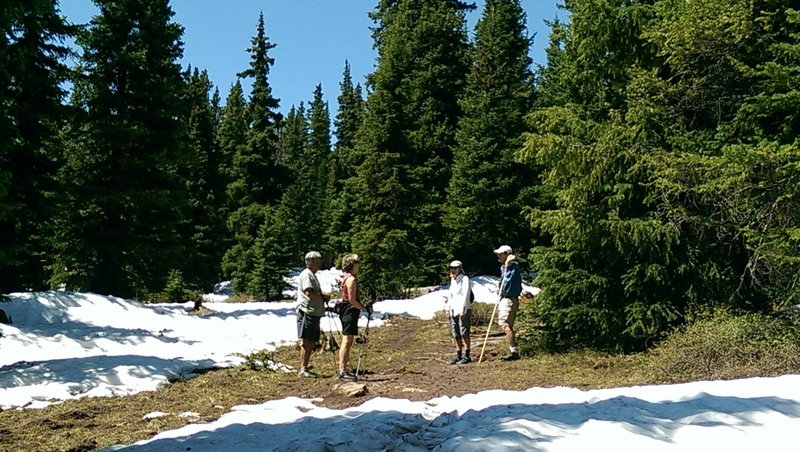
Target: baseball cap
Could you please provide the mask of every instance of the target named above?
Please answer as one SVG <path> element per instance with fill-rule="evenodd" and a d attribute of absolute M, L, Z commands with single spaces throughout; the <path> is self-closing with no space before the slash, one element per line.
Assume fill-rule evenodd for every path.
<path fill-rule="evenodd" d="M 450 268 L 454 268 L 458 267 L 458 268 L 462 267 L 462 262 L 458 260 L 453 260 L 449 265 Z"/>
<path fill-rule="evenodd" d="M 507 245 L 503 245 L 498 248 L 494 250 L 494 254 L 509 253 L 511 253 L 513 251 L 511 247 Z"/>

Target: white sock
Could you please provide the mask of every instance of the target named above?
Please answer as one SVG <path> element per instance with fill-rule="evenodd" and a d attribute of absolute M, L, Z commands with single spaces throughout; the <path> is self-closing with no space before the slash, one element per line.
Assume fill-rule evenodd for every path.
<path fill-rule="evenodd" d="M 511 353 L 515 353 L 517 352 L 517 348 L 515 347 L 511 347 L 509 348 Z"/>

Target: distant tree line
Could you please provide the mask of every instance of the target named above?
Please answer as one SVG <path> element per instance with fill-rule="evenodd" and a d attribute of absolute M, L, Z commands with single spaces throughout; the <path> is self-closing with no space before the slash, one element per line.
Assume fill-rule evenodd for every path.
<path fill-rule="evenodd" d="M 87 25 L 66 24 L 55 0 L 33 0 L 0 5 L 0 292 L 61 287 L 147 300 L 181 287 L 207 291 L 216 280 L 234 279 L 236 291 L 257 299 L 280 300 L 285 276 L 310 248 L 321 251 L 330 266 L 346 251 L 363 255 L 362 284 L 370 297 L 393 296 L 442 281 L 445 262 L 458 257 L 471 273 L 497 273 L 492 247 L 512 244 L 542 290 L 531 310 L 553 348 L 642 349 L 704 307 L 715 306 L 769 312 L 797 304 L 800 293 L 800 148 L 800 14 L 789 0 L 627 0 L 564 0 L 566 21 L 552 20 L 546 65 L 534 68 L 528 54 L 532 39 L 519 0 L 488 0 L 470 38 L 465 15 L 476 6 L 459 0 L 379 0 L 371 15 L 377 62 L 364 87 L 354 82 L 346 61 L 333 118 L 319 85 L 308 103 L 292 106 L 284 117 L 269 82 L 273 47 L 263 14 L 249 45 L 250 64 L 236 75 L 252 83 L 248 94 L 237 80 L 224 101 L 204 70 L 180 67 L 182 31 L 167 0 L 94 0 L 100 11 Z M 74 37 L 77 53 L 64 44 Z"/>

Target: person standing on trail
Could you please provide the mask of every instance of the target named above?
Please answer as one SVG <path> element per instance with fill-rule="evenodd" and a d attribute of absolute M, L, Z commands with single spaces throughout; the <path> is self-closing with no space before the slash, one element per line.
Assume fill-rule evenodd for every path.
<path fill-rule="evenodd" d="M 511 247 L 507 245 L 503 245 L 493 251 L 501 264 L 500 271 L 501 275 L 498 311 L 498 323 L 504 332 L 509 345 L 509 354 L 500 359 L 506 361 L 518 360 L 520 357 L 517 350 L 514 329 L 514 324 L 519 305 L 519 297 L 522 291 L 522 283 L 519 268 Z"/>
<path fill-rule="evenodd" d="M 471 362 L 470 353 L 471 302 L 471 296 L 472 292 L 470 278 L 463 272 L 461 260 L 454 260 L 449 264 L 450 282 L 449 291 L 446 301 L 450 320 L 451 334 L 457 349 L 456 355 L 450 362 L 450 364 L 466 364 Z M 462 348 L 464 352 L 462 356 Z"/>
<path fill-rule="evenodd" d="M 316 348 L 320 339 L 320 320 L 324 314 L 325 300 L 328 296 L 322 292 L 316 273 L 321 268 L 321 253 L 314 251 L 310 251 L 305 256 L 305 262 L 306 268 L 300 273 L 297 294 L 297 324 L 298 338 L 302 340 L 300 351 L 301 366 L 299 372 L 300 377 L 314 377 L 315 375 L 307 370 L 311 354 Z"/>
<path fill-rule="evenodd" d="M 362 303 L 361 297 L 356 276 L 359 270 L 359 256 L 355 254 L 347 254 L 342 259 L 342 266 L 344 273 L 342 281 L 342 302 L 337 305 L 336 310 L 340 317 L 342 328 L 342 344 L 339 351 L 339 370 L 336 378 L 342 380 L 355 380 L 356 376 L 347 371 L 347 367 L 352 346 L 358 333 L 358 320 L 363 309 L 371 313 L 371 308 Z"/>

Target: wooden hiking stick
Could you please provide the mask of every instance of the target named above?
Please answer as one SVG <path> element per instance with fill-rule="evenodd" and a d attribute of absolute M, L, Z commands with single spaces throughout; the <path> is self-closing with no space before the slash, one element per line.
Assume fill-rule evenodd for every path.
<path fill-rule="evenodd" d="M 502 299 L 502 293 L 504 288 L 505 280 L 503 276 L 501 276 L 501 282 L 498 295 L 499 295 L 499 300 L 495 305 L 493 309 L 489 324 L 487 328 L 487 332 L 482 346 L 481 351 L 478 362 L 480 364 L 484 355 L 485 348 L 488 341 L 489 334 L 490 334 L 493 321 L 495 314 Z M 504 275 L 507 271 L 508 263 L 504 264 Z"/>

